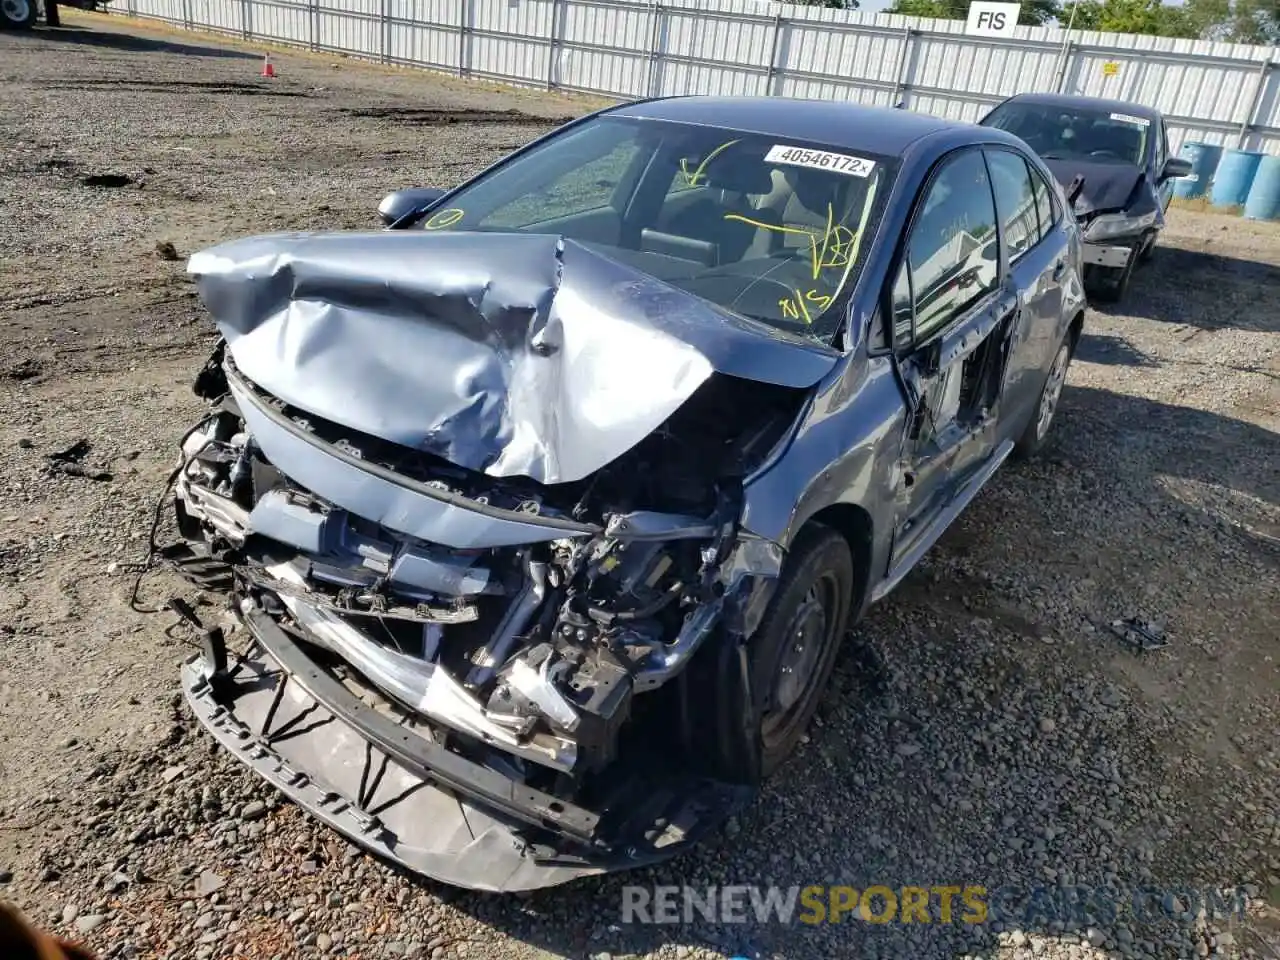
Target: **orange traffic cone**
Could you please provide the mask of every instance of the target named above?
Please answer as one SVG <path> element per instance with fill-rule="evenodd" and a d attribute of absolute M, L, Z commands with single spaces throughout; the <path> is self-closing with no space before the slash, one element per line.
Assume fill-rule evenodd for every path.
<path fill-rule="evenodd" d="M 276 76 L 275 70 L 269 54 L 265 55 L 261 75 L 262 77 L 273 78 Z"/>

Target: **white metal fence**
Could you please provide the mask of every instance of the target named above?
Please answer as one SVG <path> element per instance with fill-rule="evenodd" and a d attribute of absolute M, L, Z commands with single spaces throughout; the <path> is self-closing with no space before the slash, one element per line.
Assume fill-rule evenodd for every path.
<path fill-rule="evenodd" d="M 1020 26 L 1011 40 L 965 36 L 963 22 L 870 14 L 757 0 L 250 0 L 115 0 L 116 11 L 196 28 L 484 78 L 626 99 L 689 93 L 772 95 L 830 98 L 885 105 L 903 102 L 910 109 L 973 121 L 991 105 L 1014 92 L 1055 90 L 1130 100 L 1157 107 L 1169 118 L 1172 147 L 1194 140 L 1280 154 L 1280 72 L 1276 48 L 1138 36 Z"/>

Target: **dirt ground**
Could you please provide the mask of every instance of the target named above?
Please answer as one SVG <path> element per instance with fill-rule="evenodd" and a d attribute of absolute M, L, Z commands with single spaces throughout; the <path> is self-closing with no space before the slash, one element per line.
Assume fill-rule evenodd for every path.
<path fill-rule="evenodd" d="M 483 898 L 403 875 L 350 849 L 223 758 L 177 705 L 177 666 L 190 650 L 172 614 L 137 612 L 129 602 L 134 573 L 178 436 L 199 408 L 188 387 L 213 338 L 183 267 L 190 252 L 234 236 L 283 230 L 374 227 L 378 199 L 397 185 L 451 185 L 592 103 L 300 53 L 275 54 L 278 79 L 260 79 L 261 49 L 74 12 L 64 30 L 0 36 L 0 578 L 0 893 L 49 925 L 114 957 L 593 957 L 651 956 L 906 957 L 1280 956 L 1280 226 L 1176 209 L 1161 249 L 1117 311 L 1091 311 L 1046 459 L 1004 470 L 918 570 L 859 627 L 805 748 L 749 811 L 696 853 L 660 868 L 523 897 Z M 986 924 L 621 924 L 622 885 L 695 884 L 967 885 L 1172 891 L 1160 916 L 1085 923 L 1050 915 Z M 1170 645 L 1139 653 L 1108 631 L 1109 621 L 1134 615 L 1160 622 Z M 1211 887 L 1244 890 L 1245 916 L 1206 915 L 1190 892 Z M 162 573 L 144 580 L 139 608 L 150 609 L 181 588 Z"/>

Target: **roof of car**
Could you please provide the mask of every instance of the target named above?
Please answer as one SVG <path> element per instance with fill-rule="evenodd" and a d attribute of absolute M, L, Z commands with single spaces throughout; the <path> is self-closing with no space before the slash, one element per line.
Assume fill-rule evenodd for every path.
<path fill-rule="evenodd" d="M 681 96 L 635 102 L 610 111 L 614 115 L 709 125 L 782 138 L 810 140 L 848 149 L 899 157 L 914 142 L 928 135 L 943 131 L 968 129 L 987 138 L 987 131 L 970 124 L 894 108 L 865 106 L 844 101 L 766 97 Z"/>
<path fill-rule="evenodd" d="M 1159 111 L 1151 107 L 1126 101 L 1083 96 L 1052 93 L 1025 93 L 1012 96 L 1008 101 L 1064 108 L 1087 108 L 1112 112 L 1121 112 L 1146 119 L 1154 120 L 1160 117 Z"/>

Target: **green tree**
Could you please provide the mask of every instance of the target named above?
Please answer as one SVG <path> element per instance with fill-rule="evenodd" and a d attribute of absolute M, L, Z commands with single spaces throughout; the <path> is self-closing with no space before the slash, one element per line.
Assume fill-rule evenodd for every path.
<path fill-rule="evenodd" d="M 901 15 L 947 19 L 967 19 L 970 0 L 895 0 L 887 12 Z M 1019 15 L 1019 23 L 1029 25 L 1043 25 L 1059 16 L 1060 10 L 1059 0 L 1022 0 Z"/>
<path fill-rule="evenodd" d="M 1188 0 L 1181 6 L 1166 5 L 1157 0 L 1080 0 L 1072 18 L 1071 4 L 1064 6 L 1060 19 L 1064 25 L 1070 21 L 1074 29 L 1156 35 L 1172 37 L 1213 39 L 1266 45 L 1280 42 L 1280 0 Z"/>
<path fill-rule="evenodd" d="M 1280 0 L 1187 0 L 1186 7 L 1187 15 L 1196 26 L 1198 36 L 1210 39 L 1266 45 L 1280 44 Z"/>
<path fill-rule="evenodd" d="M 1076 0 L 1072 21 L 1072 0 L 1022 0 L 1019 19 L 1022 24 L 1043 25 L 1055 20 L 1064 27 L 1070 21 L 1073 29 L 1219 40 L 1264 45 L 1280 44 L 1280 0 L 1186 0 L 1181 6 L 1164 3 L 1159 0 Z M 895 0 L 887 12 L 910 16 L 947 19 L 967 19 L 970 0 Z M 808 0 L 831 5 L 839 0 Z"/>
<path fill-rule="evenodd" d="M 849 9 L 851 10 L 859 8 L 859 0 L 790 0 L 798 4 L 838 9 Z"/>
<path fill-rule="evenodd" d="M 1199 36 L 1199 28 L 1185 8 L 1166 5 L 1159 0 L 1081 0 L 1072 12 L 1070 5 L 1063 9 L 1060 20 L 1065 25 L 1070 22 L 1073 29 L 1192 38 Z"/>

